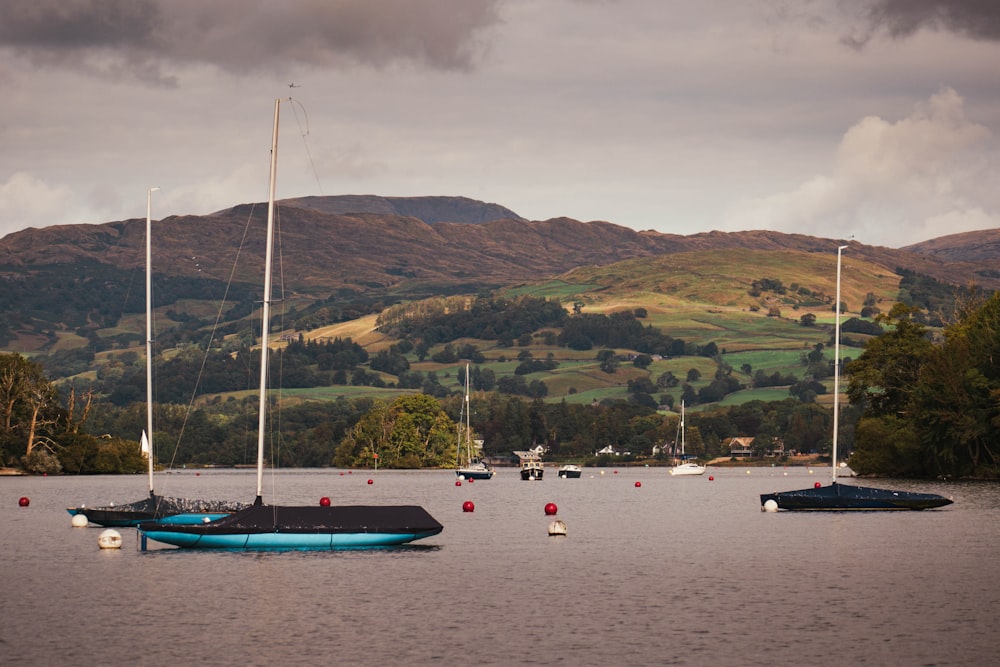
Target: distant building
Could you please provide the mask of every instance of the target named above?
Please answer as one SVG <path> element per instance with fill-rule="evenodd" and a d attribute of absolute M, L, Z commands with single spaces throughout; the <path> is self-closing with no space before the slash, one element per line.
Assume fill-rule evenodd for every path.
<path fill-rule="evenodd" d="M 734 437 L 729 439 L 730 456 L 733 458 L 748 458 L 752 457 L 752 444 L 755 438 L 749 437 Z"/>
<path fill-rule="evenodd" d="M 723 443 L 729 446 L 731 458 L 752 458 L 754 455 L 754 443 L 757 438 L 749 437 L 734 437 Z M 772 441 L 771 447 L 763 451 L 764 457 L 780 457 L 785 454 L 783 441 L 777 438 Z"/>
<path fill-rule="evenodd" d="M 630 455 L 630 451 L 622 451 L 622 452 L 615 450 L 613 446 L 609 445 L 594 453 L 597 455 L 627 456 Z"/>

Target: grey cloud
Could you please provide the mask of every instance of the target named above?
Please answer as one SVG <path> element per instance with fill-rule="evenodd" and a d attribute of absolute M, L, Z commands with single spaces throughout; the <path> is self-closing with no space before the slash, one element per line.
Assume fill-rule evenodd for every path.
<path fill-rule="evenodd" d="M 0 49 L 10 49 L 37 65 L 82 69 L 112 77 L 127 75 L 142 80 L 172 83 L 174 67 L 207 64 L 240 74 L 263 70 L 279 71 L 303 67 L 389 66 L 400 62 L 442 70 L 470 70 L 486 48 L 487 30 L 499 24 L 498 0 L 290 0 L 275 2 L 262 0 L 16 0 L 0 3 Z"/>
<path fill-rule="evenodd" d="M 921 29 L 943 30 L 978 40 L 991 41 L 1000 41 L 1000 4 L 994 0 L 865 0 L 858 4 L 862 26 L 857 33 L 844 38 L 845 42 L 857 48 L 862 47 L 875 36 L 884 33 L 896 39 L 909 37 Z"/>

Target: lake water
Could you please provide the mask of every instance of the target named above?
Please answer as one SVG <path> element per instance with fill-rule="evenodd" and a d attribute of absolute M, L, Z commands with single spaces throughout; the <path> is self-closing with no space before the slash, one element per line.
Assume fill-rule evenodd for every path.
<path fill-rule="evenodd" d="M 65 506 L 136 500 L 146 494 L 145 477 L 0 477 L 0 577 L 0 663 L 7 665 L 737 665 L 995 665 L 1000 605 L 1000 484 L 882 481 L 871 485 L 942 493 L 956 504 L 927 512 L 821 513 L 761 513 L 758 494 L 827 483 L 828 471 L 797 468 L 713 468 L 703 477 L 671 478 L 664 468 L 585 469 L 582 479 L 562 480 L 550 468 L 543 482 L 523 482 L 515 468 L 504 468 L 491 480 L 456 486 L 453 471 L 282 471 L 264 493 L 268 502 L 312 504 L 327 495 L 337 504 L 421 504 L 446 527 L 440 535 L 397 549 L 338 552 L 199 552 L 156 546 L 140 552 L 134 529 L 121 529 L 123 549 L 99 550 L 100 527 L 72 528 Z M 183 471 L 157 477 L 159 494 L 252 500 L 253 471 Z M 555 518 L 568 525 L 566 537 L 549 537 L 548 526 Z M 544 515 L 549 502 L 558 505 L 557 517 Z M 467 499 L 475 503 L 475 512 L 462 512 Z M 27 509 L 17 506 L 22 495 L 31 499 Z"/>

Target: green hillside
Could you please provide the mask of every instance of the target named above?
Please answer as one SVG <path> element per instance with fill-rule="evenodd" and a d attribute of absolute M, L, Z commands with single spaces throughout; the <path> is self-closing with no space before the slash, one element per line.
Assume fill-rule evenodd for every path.
<path fill-rule="evenodd" d="M 452 343 L 474 345 L 486 358 L 480 366 L 492 370 L 498 379 L 515 375 L 518 354 L 529 352 L 534 359 L 552 358 L 559 367 L 524 377 L 543 381 L 549 391 L 543 400 L 579 403 L 628 398 L 628 383 L 644 377 L 654 380 L 670 371 L 684 384 L 690 370 L 695 368 L 701 377 L 689 384 L 696 390 L 709 384 L 719 367 L 728 368 L 735 379 L 749 387 L 755 371 L 800 377 L 806 372 L 802 357 L 818 345 L 829 345 L 832 336 L 833 304 L 836 287 L 836 256 L 790 251 L 725 250 L 701 251 L 625 261 L 602 267 L 583 267 L 543 282 L 522 284 L 499 292 L 503 297 L 532 296 L 558 300 L 568 312 L 576 308 L 583 313 L 642 312 L 641 322 L 694 345 L 716 344 L 721 354 L 715 359 L 691 354 L 657 360 L 643 370 L 626 361 L 633 350 L 615 349 L 624 361 L 611 373 L 601 370 L 595 350 L 579 351 L 546 343 L 539 334 L 509 347 L 499 347 L 497 341 L 462 339 Z M 843 261 L 842 301 L 847 308 L 841 320 L 858 316 L 866 297 L 885 311 L 897 299 L 900 278 L 883 267 L 859 260 Z M 284 335 L 302 335 L 307 341 L 349 337 L 373 351 L 387 348 L 395 341 L 376 331 L 376 317 L 372 316 L 307 332 L 285 331 Z M 412 370 L 435 373 L 443 386 L 458 392 L 460 363 L 440 364 L 408 354 Z M 787 387 L 740 391 L 724 401 L 787 398 Z M 766 290 L 752 296 L 755 280 L 784 285 L 784 293 Z M 323 396 L 357 396 L 358 387 L 324 388 Z M 682 388 L 678 386 L 654 394 L 680 399 Z M 815 326 L 802 326 L 801 317 L 808 312 L 815 316 Z M 845 357 L 860 353 L 845 347 Z M 444 346 L 431 348 L 431 355 Z"/>

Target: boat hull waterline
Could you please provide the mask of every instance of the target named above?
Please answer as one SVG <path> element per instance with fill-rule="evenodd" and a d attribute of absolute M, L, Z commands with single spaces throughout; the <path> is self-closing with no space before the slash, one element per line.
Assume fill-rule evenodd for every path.
<path fill-rule="evenodd" d="M 438 534 L 444 527 L 420 506 L 383 506 L 291 507 L 261 505 L 213 521 L 194 524 L 171 525 L 165 522 L 152 522 L 139 525 L 141 535 L 153 541 L 184 548 L 265 550 L 272 549 L 294 549 L 313 550 L 346 549 L 401 545 Z"/>
<path fill-rule="evenodd" d="M 672 467 L 669 473 L 673 476 L 686 476 L 701 475 L 706 472 L 706 467 L 693 463 L 685 463 Z"/>
<path fill-rule="evenodd" d="M 769 501 L 774 501 L 779 509 L 803 511 L 905 510 L 923 510 L 937 508 L 952 504 L 952 500 L 936 494 L 892 490 L 841 484 L 830 485 L 792 491 L 778 492 L 760 495 L 762 508 Z"/>
<path fill-rule="evenodd" d="M 493 478 L 495 474 L 495 471 L 490 469 L 467 468 L 464 468 L 456 470 L 456 474 L 459 478 L 481 480 L 488 480 Z"/>

